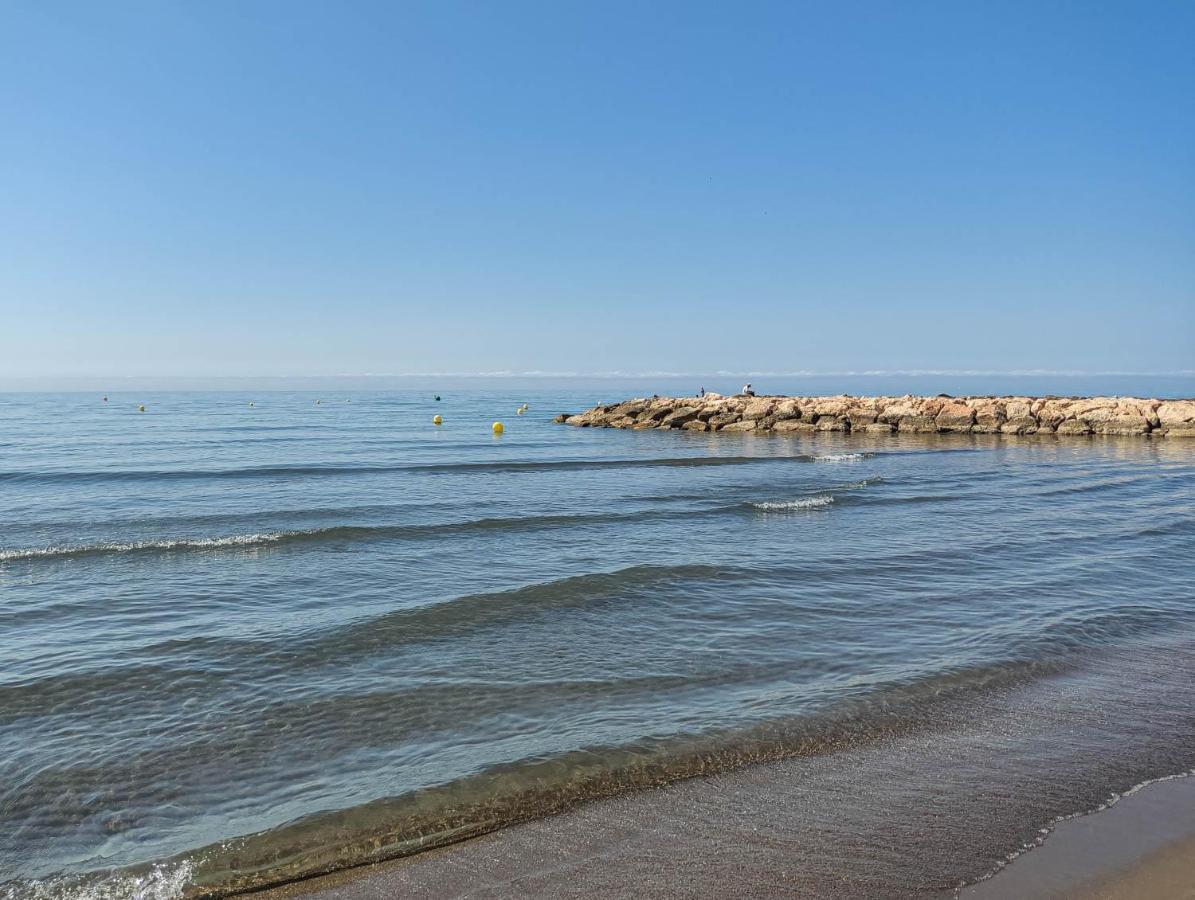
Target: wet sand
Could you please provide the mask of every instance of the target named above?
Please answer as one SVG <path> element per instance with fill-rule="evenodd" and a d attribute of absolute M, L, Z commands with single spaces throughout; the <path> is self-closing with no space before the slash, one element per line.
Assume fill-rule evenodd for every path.
<path fill-rule="evenodd" d="M 1195 778 L 1178 778 L 1146 785 L 1104 810 L 1060 822 L 1040 847 L 1021 855 L 992 878 L 961 891 L 960 900 L 1068 900 L 1075 897 L 1096 900 L 1148 900 L 1152 898 L 1195 898 Z"/>
<path fill-rule="evenodd" d="M 492 835 L 409 859 L 342 872 L 256 895 L 271 898 L 324 898 L 328 900 L 370 900 L 387 897 L 633 896 L 724 897 L 728 887 L 746 897 L 837 896 L 833 885 L 804 883 L 800 871 L 806 861 L 799 845 L 760 846 L 759 829 L 726 828 L 707 820 L 701 861 L 689 855 L 699 831 L 692 822 L 627 821 L 635 801 L 600 803 L 567 817 Z M 1024 853 L 989 879 L 959 890 L 927 891 L 925 896 L 945 900 L 1139 900 L 1195 898 L 1195 778 L 1176 778 L 1150 784 L 1128 795 L 1107 809 L 1059 822 L 1041 846 Z M 735 801 L 757 802 L 759 782 L 739 780 Z M 850 896 L 860 887 L 846 865 L 842 873 L 842 892 Z M 786 868 L 775 856 L 775 849 L 791 855 L 792 867 Z M 672 813 L 680 812 L 670 796 L 659 805 Z M 877 896 L 894 896 L 881 885 L 872 884 Z M 755 778 L 776 774 L 760 766 Z"/>
<path fill-rule="evenodd" d="M 317 897 L 327 900 L 468 897 L 703 897 L 952 898 L 960 888 L 1001 867 L 1009 853 L 1035 844 L 1056 817 L 1095 808 L 1144 780 L 1190 769 L 1195 720 L 1191 681 L 1174 658 L 1111 663 L 1104 671 L 1053 677 L 945 708 L 936 726 L 817 756 L 766 763 L 585 804 L 559 815 L 514 826 L 451 847 L 291 885 L 258 895 L 270 898 Z M 963 897 L 1173 896 L 1143 893 L 1184 877 L 1192 846 L 1180 842 L 1194 831 L 1195 779 L 1163 782 L 1131 794 L 1104 812 L 1063 821 L 1042 847 L 1023 854 L 995 877 L 963 892 Z M 1160 716 L 1154 701 L 1135 712 L 1133 684 L 1154 676 L 1152 699 L 1171 710 Z M 1096 709 L 1093 696 L 1120 703 Z"/>

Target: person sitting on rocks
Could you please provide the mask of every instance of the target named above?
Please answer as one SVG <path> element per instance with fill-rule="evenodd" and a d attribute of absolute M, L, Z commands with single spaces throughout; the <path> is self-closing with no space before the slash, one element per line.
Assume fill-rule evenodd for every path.
<path fill-rule="evenodd" d="M 754 392 L 750 383 L 744 385 L 742 391 L 742 395 L 750 397 L 756 396 Z"/>

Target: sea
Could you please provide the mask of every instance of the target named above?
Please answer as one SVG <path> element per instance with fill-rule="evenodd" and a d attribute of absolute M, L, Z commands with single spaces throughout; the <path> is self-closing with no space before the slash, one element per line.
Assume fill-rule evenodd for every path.
<path fill-rule="evenodd" d="M 927 376 L 726 377 L 329 379 L 302 390 L 249 385 L 219 390 L 20 391 L 0 394 L 0 898 L 124 898 L 218 896 L 436 847 L 615 796 L 792 760 L 819 764 L 914 733 L 927 749 L 985 747 L 985 763 L 909 807 L 930 826 L 943 809 L 983 801 L 985 817 L 946 853 L 896 862 L 879 875 L 895 897 L 981 878 L 1054 821 L 1142 782 L 1195 768 L 1195 439 L 960 435 L 729 435 L 571 428 L 553 417 L 633 396 L 735 390 L 750 379 L 758 393 L 1010 393 L 1195 397 L 1195 376 Z M 878 801 L 895 783 L 844 766 L 818 797 L 823 841 L 885 840 Z M 1064 683 L 1072 707 L 1008 703 Z"/>

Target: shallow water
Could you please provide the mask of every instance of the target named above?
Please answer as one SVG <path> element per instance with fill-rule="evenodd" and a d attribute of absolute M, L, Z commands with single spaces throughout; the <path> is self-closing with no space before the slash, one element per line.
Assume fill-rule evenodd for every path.
<path fill-rule="evenodd" d="M 567 391 L 474 391 L 435 402 L 426 393 L 271 394 L 21 395 L 0 396 L 0 878 L 11 896 L 154 896 L 247 886 L 415 849 L 561 809 L 579 800 L 767 759 L 833 754 L 893 733 L 941 726 L 935 709 L 970 710 L 959 700 L 1081 669 L 1087 660 L 1193 636 L 1191 562 L 1195 555 L 1195 441 L 972 437 L 742 436 L 576 429 L 552 425 L 551 416 L 602 399 Z M 498 439 L 488 429 L 498 417 L 508 428 Z"/>

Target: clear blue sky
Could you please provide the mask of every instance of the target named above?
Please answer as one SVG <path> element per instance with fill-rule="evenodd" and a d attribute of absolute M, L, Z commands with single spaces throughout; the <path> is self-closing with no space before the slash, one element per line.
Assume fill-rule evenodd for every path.
<path fill-rule="evenodd" d="M 1174 370 L 1195 368 L 1195 2 L 677 3 L 58 2 L 6 0 L 0 17 L 0 375 L 238 375 L 492 371 L 968 369 Z"/>

